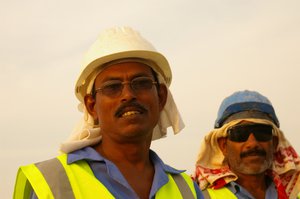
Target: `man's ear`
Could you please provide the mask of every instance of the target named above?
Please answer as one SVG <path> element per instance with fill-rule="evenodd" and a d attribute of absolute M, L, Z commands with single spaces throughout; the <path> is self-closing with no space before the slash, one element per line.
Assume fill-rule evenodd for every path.
<path fill-rule="evenodd" d="M 163 110 L 164 107 L 166 103 L 168 95 L 168 91 L 166 86 L 164 84 L 160 84 L 159 87 L 158 91 L 159 103 L 160 107 L 160 111 Z"/>
<path fill-rule="evenodd" d="M 97 113 L 95 108 L 96 100 L 92 95 L 88 94 L 84 97 L 84 100 L 85 106 L 88 112 L 93 118 L 96 121 L 98 118 Z"/>
<path fill-rule="evenodd" d="M 222 138 L 218 138 L 218 141 L 217 139 L 219 147 L 221 150 L 224 156 L 226 157 L 227 151 L 227 146 L 226 148 L 227 142 L 227 138 L 225 137 L 220 137 Z"/>

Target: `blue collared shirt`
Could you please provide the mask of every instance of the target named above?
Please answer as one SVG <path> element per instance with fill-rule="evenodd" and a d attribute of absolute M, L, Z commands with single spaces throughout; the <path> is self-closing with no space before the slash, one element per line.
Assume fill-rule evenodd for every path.
<path fill-rule="evenodd" d="M 235 182 L 230 182 L 230 183 L 226 185 L 229 190 L 239 199 L 255 199 L 248 191 L 241 186 Z M 265 196 L 265 199 L 274 199 L 278 198 L 277 191 L 274 183 L 271 179 L 269 182 L 268 180 L 268 185 Z"/>
<path fill-rule="evenodd" d="M 80 160 L 86 160 L 90 166 L 95 176 L 110 192 L 115 198 L 119 199 L 128 199 L 126 198 L 135 199 L 139 199 L 138 195 L 136 194 L 115 164 L 107 159 L 90 147 L 87 147 L 68 154 L 68 160 L 67 158 L 68 165 Z M 163 163 L 163 162 L 154 151 L 150 150 L 150 159 L 154 166 L 155 172 L 150 193 L 149 199 L 154 199 L 157 191 L 169 181 L 167 173 L 178 174 L 184 172 L 183 170 L 177 170 Z M 196 194 L 198 199 L 203 198 L 203 196 L 199 188 L 195 182 L 194 183 Z"/>

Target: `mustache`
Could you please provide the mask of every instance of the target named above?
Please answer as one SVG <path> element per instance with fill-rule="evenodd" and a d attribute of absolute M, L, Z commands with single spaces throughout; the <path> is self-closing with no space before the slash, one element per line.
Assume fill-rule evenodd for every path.
<path fill-rule="evenodd" d="M 126 102 L 120 105 L 116 111 L 115 114 L 115 116 L 118 116 L 124 112 L 124 109 L 128 108 L 126 107 L 131 107 L 132 109 L 132 107 L 142 112 L 146 112 L 147 111 L 146 107 L 135 101 L 129 101 L 127 102 Z"/>
<path fill-rule="evenodd" d="M 266 156 L 266 151 L 265 151 L 262 149 L 251 149 L 247 151 L 241 153 L 240 156 L 242 158 L 253 155 Z"/>

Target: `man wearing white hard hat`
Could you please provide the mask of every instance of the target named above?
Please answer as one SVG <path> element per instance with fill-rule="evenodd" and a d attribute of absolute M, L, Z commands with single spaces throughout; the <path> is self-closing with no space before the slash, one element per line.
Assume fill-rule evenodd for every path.
<path fill-rule="evenodd" d="M 203 192 L 204 198 L 210 198 L 221 199 L 225 198 L 254 199 L 286 199 L 290 198 L 295 199 L 300 190 L 300 158 L 294 149 L 290 144 L 279 127 L 279 122 L 274 109 L 271 103 L 266 97 L 255 91 L 244 90 L 236 92 L 224 99 L 219 109 L 217 118 L 215 122 L 215 129 L 208 133 L 202 141 L 196 164 L 196 168 L 194 176 Z"/>
<path fill-rule="evenodd" d="M 75 128 L 69 139 L 62 143 L 60 149 L 61 155 L 53 159 L 21 167 L 18 172 L 15 188 L 14 198 L 62 198 L 66 199 L 79 198 L 139 198 L 143 199 L 150 198 L 202 198 L 201 191 L 188 175 L 181 170 L 177 170 L 165 164 L 154 151 L 150 149 L 151 141 L 166 136 L 168 126 L 172 127 L 175 134 L 179 132 L 184 126 L 183 122 L 168 88 L 171 82 L 172 76 L 167 59 L 136 31 L 128 27 L 120 27 L 105 30 L 88 51 L 83 60 L 81 72 L 75 86 L 75 94 L 80 102 L 79 108 L 83 113 L 82 119 Z"/>

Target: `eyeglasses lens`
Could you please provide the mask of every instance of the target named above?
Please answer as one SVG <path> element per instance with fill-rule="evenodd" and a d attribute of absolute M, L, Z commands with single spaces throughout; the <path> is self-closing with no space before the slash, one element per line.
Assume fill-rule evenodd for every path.
<path fill-rule="evenodd" d="M 140 78 L 136 78 L 132 80 L 131 85 L 132 88 L 136 91 L 150 90 L 152 88 L 153 84 L 154 83 L 152 79 L 141 77 Z"/>
<path fill-rule="evenodd" d="M 121 81 L 117 80 L 114 80 L 110 81 L 106 83 L 102 86 L 101 90 L 104 95 L 113 97 L 114 96 L 118 96 L 121 92 L 123 88 L 123 85 Z"/>
<path fill-rule="evenodd" d="M 241 125 L 235 126 L 228 130 L 228 137 L 231 141 L 238 142 L 243 142 L 247 141 L 250 134 L 253 133 L 253 136 L 254 134 L 256 140 L 261 142 L 270 141 L 272 138 L 273 130 L 272 126 L 268 125 L 259 124 L 255 125 Z"/>

